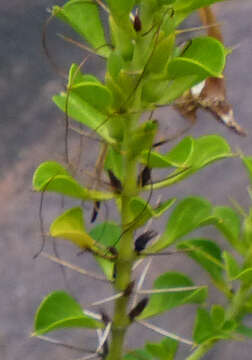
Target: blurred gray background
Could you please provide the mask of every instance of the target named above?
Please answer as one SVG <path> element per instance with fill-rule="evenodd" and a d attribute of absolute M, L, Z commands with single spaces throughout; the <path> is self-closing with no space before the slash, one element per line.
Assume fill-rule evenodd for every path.
<path fill-rule="evenodd" d="M 62 115 L 51 101 L 51 96 L 63 88 L 64 83 L 51 68 L 42 50 L 41 39 L 42 26 L 48 15 L 45 9 L 56 3 L 49 0 L 41 0 L 37 2 L 30 0 L 0 0 L 0 100 L 1 104 L 0 137 L 0 251 L 0 290 L 0 360 L 41 360 L 46 358 L 52 360 L 68 360 L 80 358 L 85 353 L 64 349 L 29 337 L 33 325 L 33 317 L 37 307 L 44 296 L 50 291 L 65 287 L 59 267 L 42 257 L 34 260 L 33 256 L 39 248 L 40 240 L 38 216 L 39 196 L 33 193 L 31 184 L 33 172 L 40 162 L 51 159 L 63 161 L 63 136 Z M 239 148 L 246 154 L 252 154 L 252 132 L 251 109 L 252 77 L 251 73 L 252 53 L 252 4 L 250 0 L 237 1 L 223 2 L 215 7 L 219 20 L 222 24 L 226 45 L 237 47 L 228 58 L 226 72 L 229 100 L 233 104 L 237 121 L 248 131 L 248 137 L 242 138 L 232 132 L 206 113 L 200 110 L 198 122 L 190 133 L 196 136 L 212 133 L 221 134 L 228 140 L 234 150 Z M 246 210 L 250 203 L 247 192 L 248 179 L 239 159 L 231 159 L 216 163 L 191 178 L 167 191 L 166 198 L 176 195 L 177 199 L 191 194 L 207 196 L 213 204 L 228 204 L 232 195 Z M 48 29 L 48 44 L 53 57 L 59 66 L 66 70 L 72 61 L 80 62 L 83 57 L 83 51 L 65 43 L 55 34 L 59 32 L 72 33 L 57 22 L 53 22 Z M 72 292 L 84 306 L 91 301 L 111 294 L 111 289 L 105 284 L 95 283 L 74 272 L 68 271 L 67 276 Z M 176 255 L 162 261 L 156 259 L 153 263 L 148 286 L 162 272 L 172 270 L 182 270 L 193 276 L 197 284 L 205 284 L 207 277 L 194 263 L 185 257 Z M 194 316 L 194 306 L 177 309 L 166 316 L 155 319 L 155 323 L 170 331 L 182 336 L 190 337 Z M 252 343 L 221 342 L 204 359 L 251 359 Z M 55 337 L 83 347 L 95 348 L 96 340 L 94 332 L 74 330 L 55 333 Z M 63 258 L 92 270 L 96 269 L 93 260 L 87 256 L 77 257 L 75 248 L 65 243 L 60 246 L 60 252 Z M 158 119 L 167 133 L 186 124 L 171 108 L 158 113 Z M 160 337 L 139 327 L 133 327 L 128 340 L 128 347 L 141 346 L 145 339 L 152 341 Z M 60 213 L 60 198 L 56 196 L 47 196 L 45 222 L 47 227 L 53 218 Z M 90 169 L 96 154 L 96 144 L 84 139 L 82 168 Z M 102 61 L 93 57 L 87 65 L 86 71 L 95 71 L 98 77 L 104 72 Z M 225 246 L 223 239 L 213 228 L 197 231 L 197 235 L 217 239 Z M 210 287 L 210 300 L 223 303 L 224 299 Z M 190 349 L 186 345 L 182 345 L 178 356 L 178 360 L 183 360 Z M 72 158 L 76 152 L 78 137 L 71 137 Z M 195 15 L 185 26 L 198 25 L 200 20 Z M 165 223 L 164 219 L 152 225 L 156 229 L 161 230 Z M 102 212 L 99 221 L 106 215 Z M 111 210 L 109 218 L 114 218 Z M 66 200 L 65 207 L 71 203 Z"/>

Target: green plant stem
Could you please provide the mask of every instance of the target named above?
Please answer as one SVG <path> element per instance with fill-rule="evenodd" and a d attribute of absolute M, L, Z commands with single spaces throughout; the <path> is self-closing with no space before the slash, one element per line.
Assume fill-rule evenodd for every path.
<path fill-rule="evenodd" d="M 226 312 L 226 318 L 235 320 L 239 314 L 245 303 L 247 298 L 249 289 L 250 289 L 251 285 L 250 286 L 243 284 L 240 288 L 235 294 Z"/>
<path fill-rule="evenodd" d="M 212 340 L 212 341 L 207 342 L 203 344 L 198 347 L 197 348 L 190 356 L 185 359 L 187 360 L 198 360 L 202 358 L 213 346 L 216 342 L 216 340 Z"/>
<path fill-rule="evenodd" d="M 125 147 L 126 154 L 124 170 L 123 192 L 122 194 L 121 201 L 122 209 L 121 207 L 122 228 L 123 234 L 120 242 L 118 258 L 116 262 L 116 272 L 115 291 L 124 291 L 129 285 L 131 281 L 131 275 L 133 262 L 136 256 L 133 247 L 133 240 L 134 230 L 130 228 L 130 224 L 133 220 L 130 205 L 131 198 L 137 194 L 137 173 L 136 160 L 127 156 L 130 130 L 128 130 L 125 139 Z M 130 294 L 126 294 L 115 301 L 114 314 L 112 328 L 112 338 L 109 350 L 109 353 L 106 360 L 121 360 L 123 355 L 123 345 L 125 336 L 127 329 L 130 324 L 128 316 L 128 305 Z"/>

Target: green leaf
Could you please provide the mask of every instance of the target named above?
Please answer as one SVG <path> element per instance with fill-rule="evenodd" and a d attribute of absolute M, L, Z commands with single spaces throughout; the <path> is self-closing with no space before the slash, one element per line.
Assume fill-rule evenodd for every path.
<path fill-rule="evenodd" d="M 160 6 L 165 5 L 170 5 L 176 2 L 176 0 L 157 0 L 157 1 Z"/>
<path fill-rule="evenodd" d="M 73 63 L 70 68 L 69 72 L 68 81 L 68 87 L 71 87 L 72 85 L 81 83 L 85 82 L 89 82 L 100 83 L 100 81 L 94 76 L 90 74 L 83 74 L 79 65 L 74 63 Z"/>
<path fill-rule="evenodd" d="M 111 199 L 114 197 L 113 193 L 108 193 L 94 190 L 90 190 L 82 186 L 74 179 L 72 177 L 63 166 L 53 161 L 41 163 L 34 173 L 33 178 L 33 186 L 34 190 L 42 192 L 46 191 L 59 193 L 67 196 L 85 200 L 87 199 L 92 200 L 96 200 L 98 201 Z"/>
<path fill-rule="evenodd" d="M 213 212 L 211 216 L 207 219 L 206 220 L 202 226 L 207 225 L 215 225 L 223 234 L 232 245 L 237 249 L 241 248 L 242 244 L 239 243 L 239 238 L 241 226 L 241 222 L 240 218 L 236 212 L 232 209 L 228 207 L 220 206 L 218 206 L 213 209 Z"/>
<path fill-rule="evenodd" d="M 168 36 L 162 39 L 158 44 L 153 54 L 147 67 L 147 71 L 148 70 L 153 73 L 157 73 L 160 74 L 167 64 L 169 59 L 172 55 L 174 46 L 175 36 L 175 31 Z"/>
<path fill-rule="evenodd" d="M 206 200 L 202 198 L 198 197 L 188 197 L 180 202 L 173 211 L 170 216 L 164 232 L 160 238 L 154 245 L 149 248 L 149 251 L 154 252 L 160 251 L 178 239 L 196 229 L 211 213 L 212 207 L 210 203 Z"/>
<path fill-rule="evenodd" d="M 252 280 L 252 267 L 249 267 L 245 269 L 239 273 L 235 279 L 236 280 L 240 280 L 246 282 L 250 284 Z"/>
<path fill-rule="evenodd" d="M 197 315 L 193 333 L 193 337 L 194 341 L 198 344 L 200 344 L 207 340 L 215 335 L 215 330 L 213 326 L 211 317 L 206 309 L 198 308 L 197 311 Z"/>
<path fill-rule="evenodd" d="M 99 83 L 92 81 L 85 81 L 72 86 L 71 89 L 71 93 L 74 92 L 83 100 L 92 107 L 101 112 L 104 113 L 108 112 L 109 108 L 111 107 L 113 100 L 112 95 L 109 89 L 105 86 L 100 83 Z"/>
<path fill-rule="evenodd" d="M 214 327 L 215 328 L 222 328 L 224 324 L 225 320 L 225 312 L 224 308 L 220 305 L 213 305 L 211 309 L 211 320 Z"/>
<path fill-rule="evenodd" d="M 144 153 L 142 157 L 142 162 L 148 163 L 150 167 L 160 167 L 179 166 L 175 171 L 170 174 L 168 178 L 154 184 L 153 189 L 169 186 L 182 180 L 198 171 L 211 163 L 221 159 L 231 157 L 232 155 L 231 150 L 225 139 L 217 135 L 209 135 L 194 139 L 188 137 L 182 140 L 176 147 L 166 154 L 162 155 L 154 152 L 149 154 L 149 162 L 147 159 L 147 153 Z"/>
<path fill-rule="evenodd" d="M 178 347 L 178 342 L 172 339 L 167 338 L 163 338 L 165 339 L 158 343 L 148 343 L 146 344 L 144 349 L 137 349 L 129 352 L 123 359 L 124 360 L 152 360 L 156 359 L 163 360 L 174 360 L 175 358 Z"/>
<path fill-rule="evenodd" d="M 133 133 L 130 140 L 129 145 L 130 150 L 129 155 L 132 159 L 140 155 L 142 151 L 146 150 L 147 149 L 149 153 L 152 146 L 152 145 L 154 137 L 158 129 L 158 125 L 157 121 L 153 120 L 155 121 L 148 121 L 138 127 Z"/>
<path fill-rule="evenodd" d="M 185 10 L 190 11 L 188 10 L 193 11 L 199 8 L 208 6 L 212 4 L 224 0 L 176 0 L 176 2 L 174 8 L 178 11 Z"/>
<path fill-rule="evenodd" d="M 242 324 L 243 325 L 238 326 L 238 328 L 236 330 L 238 333 L 243 335 L 249 338 L 252 338 L 252 328 L 248 327 L 247 326 Z"/>
<path fill-rule="evenodd" d="M 199 83 L 205 79 L 197 75 L 187 75 L 189 76 L 180 77 L 170 81 L 165 81 L 164 84 L 164 88 L 162 88 L 162 94 L 160 91 L 160 97 L 154 99 L 153 103 L 154 102 L 160 105 L 167 105 L 171 103 L 177 99 L 181 96 L 188 90 Z"/>
<path fill-rule="evenodd" d="M 98 6 L 94 1 L 89 1 L 71 0 L 66 3 L 63 7 L 55 6 L 54 5 L 52 14 L 61 20 L 69 25 L 80 35 L 85 39 L 96 49 L 98 54 L 107 57 L 110 53 L 110 48 L 106 44 L 106 40 L 104 34 L 103 26 L 99 14 Z"/>
<path fill-rule="evenodd" d="M 108 170 L 110 169 L 117 178 L 121 181 L 123 180 L 124 169 L 123 164 L 123 158 L 120 152 L 119 152 L 111 146 L 109 146 L 105 162 L 104 168 Z"/>
<path fill-rule="evenodd" d="M 230 147 L 224 138 L 218 135 L 206 135 L 208 136 L 203 136 L 197 139 L 196 138 L 193 156 L 192 165 L 197 170 L 217 160 L 232 156 Z"/>
<path fill-rule="evenodd" d="M 123 357 L 123 360 L 153 360 L 153 358 L 151 354 L 145 349 L 136 349 L 127 354 Z"/>
<path fill-rule="evenodd" d="M 199 308 L 197 311 L 197 315 L 194 328 L 193 334 L 193 338 L 196 343 L 199 344 L 216 339 L 229 339 L 232 335 L 233 331 L 237 328 L 237 324 L 234 320 L 225 320 L 225 311 L 222 307 L 218 305 L 214 305 L 211 310 L 211 314 L 210 315 L 206 309 Z"/>
<path fill-rule="evenodd" d="M 50 162 L 45 162 L 39 165 L 39 166 L 35 171 L 33 177 L 33 189 L 36 191 L 43 191 L 49 180 L 59 175 L 65 175 L 69 176 L 69 174 L 65 168 L 60 164 L 54 161 L 48 161 Z"/>
<path fill-rule="evenodd" d="M 222 43 L 212 37 L 199 37 L 191 40 L 187 47 L 182 56 L 176 57 L 172 60 L 170 62 L 168 66 L 168 78 L 172 80 L 181 77 L 195 75 L 202 79 L 209 77 L 221 77 L 225 64 L 225 49 Z"/>
<path fill-rule="evenodd" d="M 223 252 L 223 257 L 227 274 L 230 280 L 233 280 L 237 278 L 237 277 L 241 272 L 241 267 L 233 256 L 233 255 L 226 251 Z"/>
<path fill-rule="evenodd" d="M 61 238 L 69 240 L 82 249 L 91 248 L 95 243 L 94 239 L 88 235 L 85 229 L 84 223 L 83 212 L 82 208 L 76 207 L 68 210 L 54 220 L 50 227 L 50 234 L 52 237 Z"/>
<path fill-rule="evenodd" d="M 156 218 L 160 217 L 164 213 L 173 205 L 176 200 L 175 198 L 169 199 L 165 201 L 160 204 L 156 208 L 152 208 L 145 200 L 139 197 L 135 197 L 130 200 L 130 206 L 133 217 L 134 215 L 135 222 L 134 227 L 137 228 L 143 226 L 148 220 L 152 218 Z"/>
<path fill-rule="evenodd" d="M 100 322 L 91 318 L 84 314 L 82 307 L 78 304 L 74 298 L 67 293 L 63 291 L 55 291 L 48 295 L 41 303 L 39 307 L 35 316 L 34 332 L 33 335 L 35 336 L 44 334 L 58 329 L 71 328 L 87 328 L 94 329 L 103 327 L 103 324 Z"/>
<path fill-rule="evenodd" d="M 126 14 L 128 16 L 135 4 L 135 0 L 119 0 L 121 1 L 115 0 L 107 0 L 107 2 L 112 13 L 114 15 L 119 18 L 124 17 L 125 17 Z"/>
<path fill-rule="evenodd" d="M 242 159 L 244 165 L 247 170 L 250 180 L 250 181 L 252 185 L 252 157 L 247 157 L 243 156 Z"/>
<path fill-rule="evenodd" d="M 68 98 L 65 92 L 54 96 L 53 99 L 54 103 L 64 112 L 66 112 L 66 108 L 69 116 L 76 121 L 81 123 L 85 125 L 91 129 L 95 131 L 101 136 L 109 143 L 114 143 L 114 140 L 110 137 L 109 131 L 107 127 L 107 123 L 110 119 L 110 117 L 98 111 L 82 99 L 75 93 L 70 93 Z M 69 100 L 66 102 L 67 98 Z"/>
<path fill-rule="evenodd" d="M 89 234 L 96 242 L 101 244 L 107 248 L 108 248 L 112 246 L 116 243 L 116 248 L 119 245 L 118 240 L 121 234 L 121 228 L 117 225 L 113 223 L 107 222 L 95 226 L 92 230 L 91 230 Z M 113 280 L 114 270 L 114 264 L 113 262 L 103 258 L 96 256 L 94 257 L 102 269 L 108 280 Z"/>
<path fill-rule="evenodd" d="M 139 317 L 139 319 L 143 319 L 157 315 L 170 310 L 175 307 L 180 306 L 186 304 L 197 303 L 203 303 L 207 295 L 207 288 L 200 288 L 195 290 L 180 291 L 155 294 L 151 295 L 148 305 L 146 307 Z M 174 272 L 168 272 L 163 274 L 155 280 L 154 285 L 154 289 L 163 289 L 183 287 L 190 287 L 194 285 L 192 281 L 186 276 L 182 274 Z"/>
<path fill-rule="evenodd" d="M 154 358 L 154 359 L 165 360 L 174 360 L 178 349 L 178 342 L 172 339 L 166 338 L 163 340 L 159 343 L 147 343 L 145 347 Z"/>
<path fill-rule="evenodd" d="M 38 167 L 34 173 L 33 180 L 33 187 L 35 191 L 42 191 L 56 192 L 71 197 L 84 199 L 88 197 L 88 190 L 83 187 L 74 180 L 64 167 L 53 161 L 48 162 L 44 162 Z"/>
<path fill-rule="evenodd" d="M 222 1 L 224 0 L 176 0 L 175 5 L 174 3 L 175 17 L 176 23 L 177 25 L 182 21 L 191 13 L 195 10 L 201 8 L 201 7 L 205 7 L 218 2 Z"/>
<path fill-rule="evenodd" d="M 115 50 L 116 51 L 111 52 L 107 62 L 107 69 L 112 79 L 117 81 L 121 70 L 122 70 L 125 65 L 125 63 L 120 53 Z"/>
<path fill-rule="evenodd" d="M 185 167 L 190 165 L 192 157 L 194 150 L 194 144 L 195 140 L 191 137 L 186 137 L 181 141 L 171 150 L 165 154 L 161 154 L 156 152 L 151 152 L 150 155 L 148 151 L 142 153 L 142 161 L 150 167 L 153 168 L 179 167 Z"/>
<path fill-rule="evenodd" d="M 216 245 L 213 241 L 202 239 L 190 239 L 178 244 L 176 248 L 183 250 L 190 250 L 186 254 L 193 259 L 205 269 L 211 276 L 214 280 L 218 281 L 222 279 L 222 274 L 224 267 L 222 257 L 221 250 L 218 245 Z"/>

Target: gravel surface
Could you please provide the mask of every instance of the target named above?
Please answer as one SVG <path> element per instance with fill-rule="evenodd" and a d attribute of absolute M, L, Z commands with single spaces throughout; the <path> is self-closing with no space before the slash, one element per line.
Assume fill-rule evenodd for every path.
<path fill-rule="evenodd" d="M 59 269 L 56 265 L 41 257 L 34 261 L 33 256 L 39 248 L 40 241 L 38 217 L 39 197 L 32 192 L 31 182 L 33 171 L 41 161 L 52 159 L 63 161 L 63 140 L 62 115 L 51 102 L 51 96 L 62 88 L 63 82 L 52 70 L 42 50 L 41 43 L 41 31 L 43 23 L 47 17 L 46 8 L 53 5 L 52 1 L 13 0 L 9 2 L 0 0 L 0 99 L 1 103 L 0 142 L 0 227 L 1 231 L 0 252 L 1 291 L 0 300 L 0 360 L 67 360 L 82 357 L 82 353 L 51 345 L 29 337 L 32 327 L 34 313 L 43 296 L 55 289 L 64 288 L 64 283 Z M 200 111 L 199 120 L 190 134 L 197 136 L 212 133 L 219 133 L 227 139 L 234 149 L 238 148 L 247 154 L 252 154 L 252 138 L 251 105 L 252 79 L 250 70 L 252 61 L 252 27 L 251 23 L 252 5 L 250 0 L 224 2 L 216 7 L 219 19 L 223 25 L 223 30 L 227 45 L 236 47 L 228 61 L 226 73 L 229 98 L 234 107 L 237 121 L 248 131 L 247 138 L 242 138 L 225 128 L 208 114 Z M 247 191 L 248 179 L 238 159 L 230 159 L 215 164 L 182 183 L 174 187 L 166 197 L 175 196 L 181 198 L 190 194 L 206 195 L 214 204 L 228 204 L 230 196 L 235 197 L 244 208 L 250 206 Z M 68 284 L 74 294 L 83 305 L 97 298 L 110 294 L 111 290 L 104 284 L 97 284 L 69 271 L 67 274 Z M 83 55 L 79 50 L 65 44 L 54 34 L 66 30 L 59 23 L 53 23 L 49 29 L 49 46 L 57 63 L 65 70 L 72 61 L 80 61 Z M 189 336 L 194 314 L 193 307 L 181 308 L 154 321 L 168 330 L 173 331 L 182 336 Z M 194 276 L 196 283 L 205 283 L 205 274 L 199 272 L 197 267 L 189 260 L 180 256 L 173 256 L 163 263 L 154 261 L 149 281 L 151 282 L 160 272 L 184 268 L 185 272 Z M 207 355 L 204 359 L 251 359 L 252 344 L 230 342 L 217 345 L 215 349 Z M 93 332 L 73 331 L 54 335 L 84 347 L 95 348 L 95 337 Z M 90 257 L 76 257 L 76 251 L 70 245 L 64 244 L 60 248 L 61 255 L 66 259 L 95 271 L 95 265 Z M 165 131 L 184 124 L 177 114 L 171 110 L 159 112 L 158 117 Z M 46 227 L 60 211 L 60 199 L 56 196 L 46 196 Z M 152 340 L 159 338 L 147 331 L 136 327 L 129 338 L 129 346 L 141 346 L 145 337 Z M 96 152 L 95 144 L 85 139 L 84 150 L 88 150 L 88 160 L 83 161 L 83 169 L 90 168 Z M 94 58 L 87 66 L 87 72 L 95 68 L 98 75 L 102 74 L 102 62 Z M 217 238 L 222 242 L 220 235 L 212 229 L 196 232 L 200 236 Z M 76 153 L 78 139 L 72 137 L 72 158 Z M 178 359 L 182 360 L 189 348 L 182 345 Z M 163 226 L 165 219 L 156 224 L 157 229 Z M 215 302 L 217 295 L 214 291 L 210 298 Z M 66 200 L 65 207 L 72 203 Z M 112 209 L 109 216 L 113 217 Z"/>

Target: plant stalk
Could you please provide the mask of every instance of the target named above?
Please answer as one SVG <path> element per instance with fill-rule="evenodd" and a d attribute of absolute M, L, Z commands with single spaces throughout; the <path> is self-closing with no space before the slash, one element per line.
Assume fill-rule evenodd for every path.
<path fill-rule="evenodd" d="M 202 358 L 214 345 L 216 342 L 216 340 L 211 340 L 213 341 L 206 342 L 199 346 L 190 356 L 185 359 L 187 360 L 198 360 Z"/>
<path fill-rule="evenodd" d="M 131 276 L 133 263 L 135 258 L 135 254 L 133 246 L 134 242 L 134 230 L 129 226 L 133 220 L 130 205 L 130 201 L 133 196 L 136 196 L 138 191 L 137 186 L 137 161 L 129 156 L 129 142 L 131 125 L 129 121 L 124 143 L 125 156 L 124 173 L 123 190 L 121 198 L 121 208 L 122 230 L 123 232 L 120 241 L 118 257 L 115 265 L 116 267 L 116 278 L 114 287 L 116 291 L 125 291 L 131 282 Z M 109 353 L 105 360 L 121 360 L 123 356 L 123 348 L 124 340 L 127 329 L 130 324 L 128 313 L 128 304 L 131 294 L 126 294 L 115 301 L 113 322 L 112 327 L 112 338 L 109 350 Z"/>

